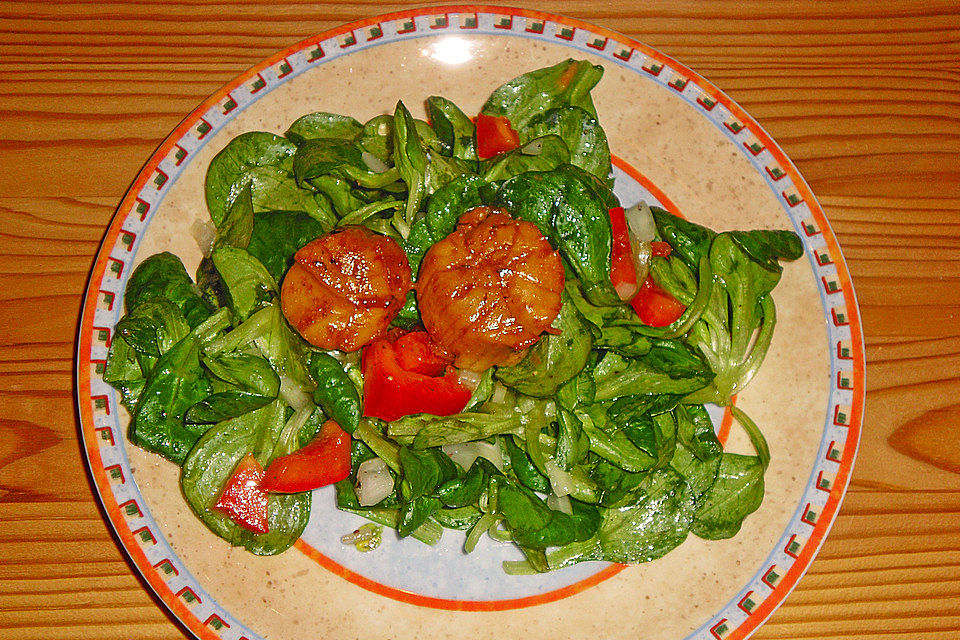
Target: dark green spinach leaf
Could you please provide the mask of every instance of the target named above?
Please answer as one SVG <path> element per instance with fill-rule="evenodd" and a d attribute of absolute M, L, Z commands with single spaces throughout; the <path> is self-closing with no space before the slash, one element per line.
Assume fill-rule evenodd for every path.
<path fill-rule="evenodd" d="M 590 94 L 591 89 L 598 83 L 603 74 L 603 68 L 585 61 L 569 59 L 553 66 L 532 71 L 521 75 L 494 90 L 480 111 L 486 115 L 507 117 L 516 131 L 525 130 L 530 122 L 540 114 L 554 108 L 570 105 L 580 107 L 594 117 L 597 113 Z"/>
<path fill-rule="evenodd" d="M 495 204 L 506 207 L 517 217 L 534 223 L 559 251 L 579 279 L 585 297 L 594 304 L 607 305 L 621 303 L 610 280 L 610 261 L 612 236 L 608 211 L 613 204 L 612 196 L 595 176 L 571 165 L 564 165 L 553 171 L 523 173 L 505 182 L 496 193 Z"/>

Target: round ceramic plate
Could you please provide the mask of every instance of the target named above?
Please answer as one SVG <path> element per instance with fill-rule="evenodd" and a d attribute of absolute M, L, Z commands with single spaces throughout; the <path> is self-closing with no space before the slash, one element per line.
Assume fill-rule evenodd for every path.
<path fill-rule="evenodd" d="M 126 553 L 165 605 L 195 635 L 202 638 L 456 638 L 492 634 L 504 639 L 526 637 L 683 639 L 746 637 L 781 603 L 812 560 L 834 520 L 856 454 L 864 394 L 862 337 L 853 289 L 840 250 L 817 201 L 781 148 L 737 105 L 693 71 L 631 39 L 605 29 L 558 16 L 499 7 L 462 6 L 412 10 L 353 23 L 299 43 L 254 67 L 214 94 L 182 122 L 147 163 L 117 211 L 93 269 L 80 327 L 77 372 L 82 435 L 95 488 Z M 113 328 L 122 313 L 124 285 L 137 262 L 160 250 L 174 251 L 192 272 L 202 257 L 191 230 L 206 217 L 202 183 L 208 162 L 234 135 L 254 129 L 282 133 L 297 116 L 314 111 L 340 112 L 362 120 L 391 111 L 399 98 L 421 116 L 428 95 L 447 96 L 469 113 L 476 113 L 490 91 L 513 76 L 572 57 L 588 59 L 606 70 L 593 96 L 615 158 L 616 192 L 626 206 L 644 198 L 715 229 L 789 228 L 804 240 L 805 258 L 787 265 L 776 295 L 778 328 L 763 368 L 737 401 L 765 431 L 772 453 L 764 502 L 734 539 L 710 543 L 693 537 L 661 560 L 637 566 L 586 563 L 541 576 L 507 576 L 500 561 L 518 557 L 513 548 L 485 539 L 472 555 L 462 553 L 463 534 L 448 531 L 437 548 L 387 535 L 378 551 L 362 554 L 338 540 L 363 521 L 336 510 L 331 491 L 318 491 L 310 524 L 294 548 L 277 557 L 255 557 L 216 538 L 190 512 L 179 492 L 177 467 L 128 444 L 118 395 L 101 378 Z M 747 449 L 746 440 L 722 421 L 715 416 L 730 449 Z"/>

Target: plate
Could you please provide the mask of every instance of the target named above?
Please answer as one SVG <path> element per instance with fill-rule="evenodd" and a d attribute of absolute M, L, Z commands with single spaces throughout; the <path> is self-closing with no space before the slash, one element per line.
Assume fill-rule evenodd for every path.
<path fill-rule="evenodd" d="M 628 37 L 580 21 L 534 11 L 470 5 L 409 10 L 352 23 L 298 43 L 255 66 L 212 95 L 176 128 L 146 164 L 117 210 L 98 255 L 87 290 L 78 341 L 77 387 L 85 454 L 97 494 L 126 554 L 167 608 L 196 637 L 229 639 L 341 637 L 389 638 L 462 637 L 496 630 L 499 638 L 562 636 L 566 638 L 746 638 L 782 602 L 815 556 L 834 519 L 847 484 L 858 445 L 864 394 L 864 355 L 856 298 L 841 251 L 819 204 L 795 167 L 767 133 L 734 102 L 694 71 Z M 338 540 L 363 521 L 336 510 L 330 490 L 317 492 L 311 522 L 293 550 L 265 559 L 225 545 L 194 518 L 179 493 L 176 467 L 127 443 L 126 416 L 102 374 L 113 328 L 122 313 L 124 284 L 138 261 L 160 250 L 172 250 L 193 270 L 202 256 L 192 233 L 206 216 L 202 186 L 207 163 L 234 135 L 254 129 L 282 133 L 297 116 L 314 111 L 338 111 L 363 120 L 391 110 L 399 98 L 421 116 L 424 98 L 441 94 L 474 114 L 492 89 L 517 74 L 571 57 L 585 58 L 606 68 L 593 99 L 615 155 L 616 191 L 625 205 L 645 198 L 712 228 L 793 228 L 803 240 L 806 258 L 788 265 L 776 293 L 779 325 L 762 370 L 736 401 L 763 427 L 773 453 L 763 504 L 734 539 L 708 543 L 693 537 L 659 561 L 633 567 L 588 562 L 544 576 L 506 576 L 500 566 L 516 552 L 489 539 L 470 555 L 461 553 L 462 538 L 449 531 L 437 549 L 387 535 L 378 551 L 362 555 Z M 747 449 L 746 439 L 717 411 L 715 419 L 731 450 Z"/>

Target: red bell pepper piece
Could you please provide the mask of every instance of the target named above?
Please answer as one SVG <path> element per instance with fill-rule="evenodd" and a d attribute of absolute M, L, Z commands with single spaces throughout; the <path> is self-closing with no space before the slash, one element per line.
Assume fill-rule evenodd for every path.
<path fill-rule="evenodd" d="M 668 326 L 677 320 L 686 311 L 686 306 L 657 284 L 648 274 L 637 295 L 631 300 L 631 304 L 643 323 L 649 326 L 658 327 Z M 668 257 L 672 252 L 672 247 L 667 241 L 652 241 L 651 246 L 651 257 Z"/>
<path fill-rule="evenodd" d="M 668 257 L 672 252 L 672 246 L 668 242 L 662 241 L 653 241 L 651 244 L 651 257 Z"/>
<path fill-rule="evenodd" d="M 668 326 L 680 318 L 686 309 L 682 303 L 661 287 L 648 275 L 640 289 L 639 293 L 632 299 L 630 303 L 643 323 L 649 326 L 656 327 Z"/>
<path fill-rule="evenodd" d="M 611 257 L 611 281 L 621 300 L 629 300 L 637 293 L 639 286 L 634 258 L 623 207 L 616 207 L 609 210 L 612 234 Z"/>
<path fill-rule="evenodd" d="M 451 361 L 441 356 L 436 350 L 428 333 L 424 331 L 417 331 L 401 335 L 393 344 L 394 351 L 396 355 L 398 364 L 403 370 L 432 377 L 437 377 L 443 375 Z"/>
<path fill-rule="evenodd" d="M 344 479 L 349 475 L 351 468 L 351 448 L 350 437 L 334 420 L 327 420 L 313 439 L 307 445 L 292 453 L 275 459 L 268 467 L 261 486 L 266 492 L 295 493 L 312 490 Z"/>
<path fill-rule="evenodd" d="M 479 114 L 476 119 L 476 130 L 477 154 L 480 159 L 487 159 L 512 150 L 518 148 L 520 144 L 519 135 L 512 127 L 509 119 L 503 116 L 491 116 L 483 114 Z"/>
<path fill-rule="evenodd" d="M 213 508 L 221 512 L 242 527 L 257 533 L 268 533 L 268 496 L 262 485 L 265 473 L 263 468 L 254 456 L 248 453 L 237 465 L 224 487 Z"/>
<path fill-rule="evenodd" d="M 364 378 L 364 415 L 391 421 L 407 415 L 426 413 L 443 416 L 459 413 L 467 404 L 473 392 L 459 382 L 457 374 L 446 367 L 446 361 L 440 360 L 444 366 L 438 369 L 438 355 L 430 347 L 429 338 L 425 332 L 407 333 L 399 338 L 386 337 L 373 341 L 365 347 L 362 354 L 361 367 Z"/>

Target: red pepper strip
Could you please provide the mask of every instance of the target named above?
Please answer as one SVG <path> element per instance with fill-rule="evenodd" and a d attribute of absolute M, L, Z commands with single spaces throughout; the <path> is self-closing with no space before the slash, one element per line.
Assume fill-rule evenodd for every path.
<path fill-rule="evenodd" d="M 277 458 L 268 466 L 262 486 L 265 491 L 284 493 L 295 493 L 314 489 L 343 480 L 349 475 L 351 468 L 351 446 L 350 437 L 334 420 L 328 420 L 322 426 L 320 430 L 310 443 L 293 453 Z"/>
<path fill-rule="evenodd" d="M 662 241 L 653 241 L 651 244 L 651 257 L 668 257 L 672 252 L 673 248 L 668 242 Z"/>
<path fill-rule="evenodd" d="M 629 300 L 637 293 L 639 286 L 637 279 L 637 272 L 623 207 L 616 207 L 609 210 L 612 234 L 611 259 L 611 281 L 621 300 Z"/>
<path fill-rule="evenodd" d="M 407 415 L 426 413 L 443 416 L 459 413 L 466 405 L 472 394 L 470 390 L 459 382 L 457 375 L 451 371 L 441 376 L 432 376 L 403 368 L 401 362 L 417 362 L 417 358 L 403 351 L 412 350 L 411 343 L 419 353 L 422 337 L 392 340 L 384 338 L 373 341 L 363 349 L 361 367 L 364 378 L 364 415 L 391 421 Z"/>
<path fill-rule="evenodd" d="M 686 307 L 669 293 L 661 287 L 648 275 L 640 289 L 639 293 L 632 299 L 630 303 L 644 324 L 654 327 L 663 327 L 672 324 L 684 313 Z"/>
<path fill-rule="evenodd" d="M 242 527 L 257 533 L 269 533 L 267 514 L 268 496 L 262 485 L 265 473 L 263 468 L 253 455 L 248 453 L 237 465 L 224 487 L 213 508 L 221 512 Z"/>
<path fill-rule="evenodd" d="M 432 377 L 440 376 L 446 371 L 446 367 L 450 364 L 450 360 L 439 355 L 428 333 L 424 331 L 417 331 L 404 334 L 393 343 L 398 365 L 404 370 Z"/>
<path fill-rule="evenodd" d="M 483 114 L 478 114 L 476 121 L 477 154 L 480 159 L 487 159 L 517 148 L 520 144 L 519 135 L 512 127 L 509 119 L 503 116 L 491 116 Z"/>

